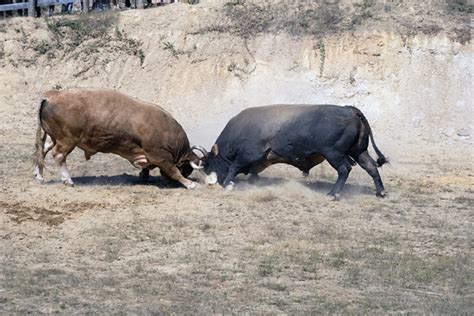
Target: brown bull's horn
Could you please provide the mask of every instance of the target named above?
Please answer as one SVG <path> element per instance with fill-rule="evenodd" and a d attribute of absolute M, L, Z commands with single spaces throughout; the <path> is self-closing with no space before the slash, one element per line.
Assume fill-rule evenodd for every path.
<path fill-rule="evenodd" d="M 203 154 L 203 158 L 207 158 L 208 154 L 205 148 L 201 146 L 192 146 L 191 150 L 196 150 L 202 153 Z"/>
<path fill-rule="evenodd" d="M 193 169 L 199 170 L 204 168 L 204 167 L 201 161 L 200 160 L 200 164 L 198 165 L 197 165 L 192 161 L 191 160 L 190 164 Z"/>

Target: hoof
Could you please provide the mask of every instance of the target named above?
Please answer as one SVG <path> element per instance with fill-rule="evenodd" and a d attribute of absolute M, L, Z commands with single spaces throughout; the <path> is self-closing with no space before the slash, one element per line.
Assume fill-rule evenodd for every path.
<path fill-rule="evenodd" d="M 70 179 L 66 179 L 68 180 L 63 180 L 63 184 L 70 187 L 74 187 L 74 184 L 72 180 Z"/>
<path fill-rule="evenodd" d="M 37 176 L 36 181 L 37 183 L 41 185 L 44 184 L 44 178 L 38 178 Z"/>
<path fill-rule="evenodd" d="M 334 193 L 331 192 L 327 194 L 332 200 L 333 201 L 339 201 L 341 197 L 339 193 L 334 194 Z"/>
<path fill-rule="evenodd" d="M 225 191 L 229 192 L 233 190 L 235 185 L 236 184 L 232 181 L 231 180 L 227 186 L 225 186 Z"/>
<path fill-rule="evenodd" d="M 195 182 L 190 182 L 192 183 L 188 185 L 185 187 L 189 190 L 193 190 L 197 188 L 198 186 L 199 185 Z"/>
<path fill-rule="evenodd" d="M 376 195 L 378 197 L 383 198 L 388 194 L 384 191 L 379 191 L 381 192 L 377 192 Z"/>

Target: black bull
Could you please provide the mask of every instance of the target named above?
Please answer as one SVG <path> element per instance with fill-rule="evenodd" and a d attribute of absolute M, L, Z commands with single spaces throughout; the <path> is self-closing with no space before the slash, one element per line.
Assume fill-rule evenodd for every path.
<path fill-rule="evenodd" d="M 373 178 L 378 196 L 385 196 L 384 187 L 377 168 L 388 161 L 376 146 L 368 121 L 360 110 L 351 106 L 321 105 L 273 105 L 268 106 L 249 108 L 241 112 L 230 120 L 221 133 L 207 158 L 204 171 L 208 174 L 216 173 L 218 183 L 226 187 L 232 188 L 234 178 L 238 173 L 250 174 L 255 176 L 269 166 L 276 163 L 285 163 L 296 167 L 307 174 L 311 168 L 325 160 L 338 172 L 338 179 L 329 194 L 339 199 L 340 192 L 346 181 L 353 165 L 357 162 Z M 376 163 L 367 151 L 369 140 L 369 136 L 378 158 Z"/>

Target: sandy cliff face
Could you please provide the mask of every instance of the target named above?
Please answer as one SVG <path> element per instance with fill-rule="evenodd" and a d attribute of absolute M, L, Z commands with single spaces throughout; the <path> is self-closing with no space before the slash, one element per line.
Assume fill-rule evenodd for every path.
<path fill-rule="evenodd" d="M 461 43 L 453 39 L 448 28 L 432 34 L 400 32 L 392 22 L 375 21 L 371 24 L 358 26 L 350 31 L 329 33 L 318 36 L 313 34 L 291 35 L 283 31 L 265 32 L 246 38 L 239 37 L 216 26 L 223 17 L 222 6 L 212 2 L 205 2 L 195 6 L 179 4 L 149 10 L 120 12 L 116 24 L 110 28 L 110 33 L 120 31 L 132 38 L 141 41 L 144 57 L 141 62 L 137 56 L 120 53 L 118 48 L 102 55 L 87 52 L 87 42 L 82 45 L 83 50 L 73 54 L 57 53 L 53 59 L 30 48 L 27 41 L 49 40 L 47 26 L 43 20 L 15 19 L 6 22 L 2 27 L 2 82 L 0 87 L 2 107 L 14 115 L 18 111 L 23 114 L 34 112 L 36 105 L 34 101 L 40 91 L 54 87 L 95 86 L 115 89 L 164 106 L 184 125 L 193 142 L 210 146 L 228 120 L 245 107 L 276 103 L 330 103 L 355 105 L 362 109 L 372 124 L 377 138 L 395 149 L 403 145 L 435 152 L 443 146 L 453 145 L 467 154 L 471 153 L 473 127 L 473 48 L 471 43 Z"/>

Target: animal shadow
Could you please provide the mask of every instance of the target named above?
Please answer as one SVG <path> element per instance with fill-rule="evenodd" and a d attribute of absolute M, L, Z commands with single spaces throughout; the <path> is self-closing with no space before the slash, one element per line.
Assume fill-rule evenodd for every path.
<path fill-rule="evenodd" d="M 354 184 L 346 183 L 343 188 L 341 192 L 342 196 L 355 195 L 360 195 L 358 194 L 367 195 L 374 195 L 376 191 L 372 187 L 365 185 Z M 335 183 L 327 181 L 318 180 L 313 182 L 303 181 L 298 181 L 312 190 L 317 192 L 326 193 L 330 192 Z"/>
<path fill-rule="evenodd" d="M 143 181 L 139 176 L 135 175 L 125 174 L 109 176 L 102 175 L 100 176 L 87 176 L 73 177 L 72 179 L 75 185 L 80 186 L 123 186 L 146 185 L 151 185 L 156 186 L 160 188 L 182 188 L 183 186 L 177 182 L 175 182 L 161 176 L 149 176 L 148 181 Z"/>
<path fill-rule="evenodd" d="M 249 186 L 264 187 L 269 187 L 279 185 L 283 185 L 288 183 L 292 180 L 282 178 L 266 177 L 260 177 L 257 181 L 252 183 L 247 180 L 243 180 L 239 181 L 240 185 L 244 184 Z M 299 179 L 295 181 L 307 187 L 313 191 L 321 193 L 326 194 L 331 191 L 334 185 L 334 182 L 326 181 L 322 180 L 310 181 L 303 179 Z M 375 193 L 374 188 L 366 185 L 363 185 L 346 183 L 343 188 L 341 192 L 342 196 L 359 195 L 359 194 L 366 195 L 374 195 Z"/>

